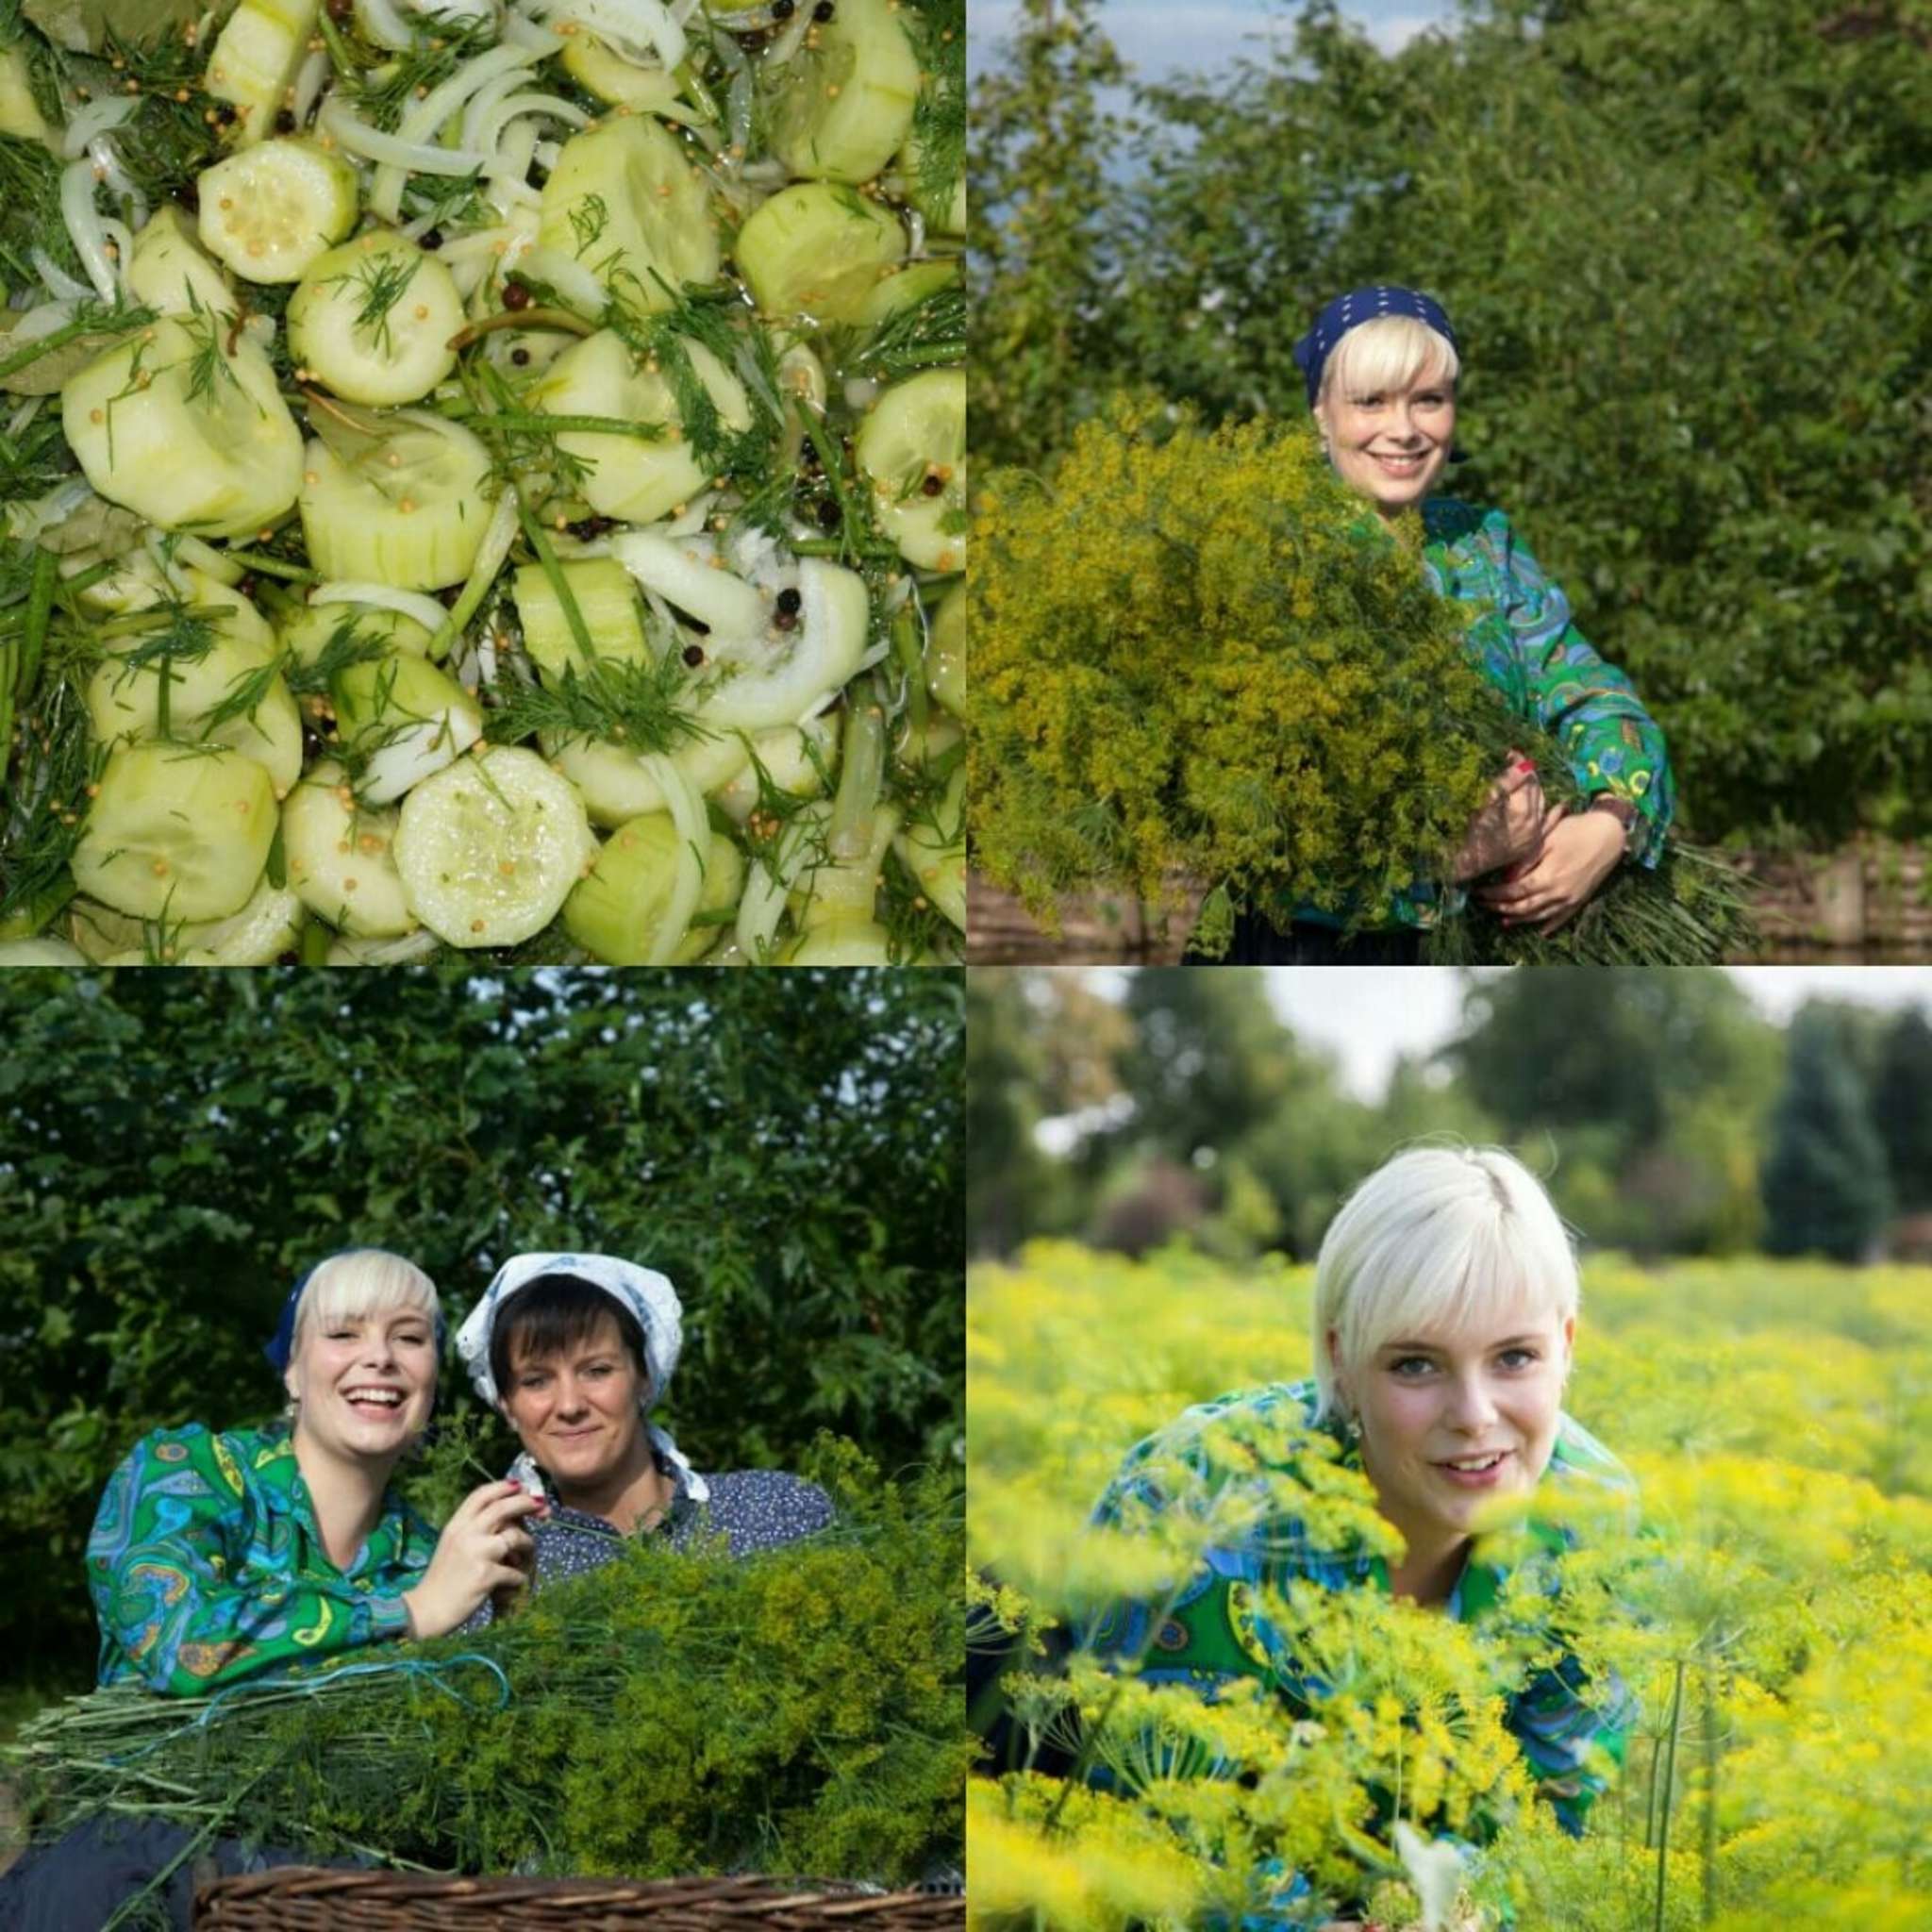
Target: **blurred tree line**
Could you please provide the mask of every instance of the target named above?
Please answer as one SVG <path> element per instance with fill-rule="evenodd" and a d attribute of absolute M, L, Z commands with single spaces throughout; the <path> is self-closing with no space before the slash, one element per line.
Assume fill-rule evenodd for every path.
<path fill-rule="evenodd" d="M 1387 279 L 1424 287 L 1445 302 L 1466 349 L 1456 494 L 1506 507 L 1574 605 L 1582 630 L 1633 675 L 1668 732 L 1696 833 L 1819 842 L 1862 827 L 1907 835 L 1932 829 L 1932 660 L 1922 648 L 1932 608 L 1925 530 L 1932 496 L 1932 10 L 1925 0 L 1464 0 L 1457 25 L 1385 56 L 1327 0 L 1306 0 L 1266 56 L 1128 91 L 1097 0 L 1021 0 L 1018 29 L 984 71 L 974 99 L 974 447 L 976 463 L 1041 464 L 1108 392 L 1127 388 L 1197 405 L 1210 419 L 1306 411 L 1291 345 L 1324 302 L 1348 287 Z"/>
<path fill-rule="evenodd" d="M 1932 1027 L 1923 1011 L 1812 1000 L 1784 1028 L 1761 1016 L 1721 970 L 1543 969 L 1469 980 L 1460 1031 L 1432 1060 L 1399 1058 L 1381 1100 L 1367 1103 L 1346 1091 L 1333 1058 L 1276 1013 L 1260 973 L 1144 969 L 1127 977 L 1120 999 L 1074 970 L 982 969 L 968 976 L 968 1209 L 973 1251 L 1005 1256 L 1027 1237 L 1058 1233 L 1137 1255 L 1183 1234 L 1202 1249 L 1237 1262 L 1273 1249 L 1307 1260 L 1347 1191 L 1397 1148 L 1428 1136 L 1513 1146 L 1547 1181 L 1559 1210 L 1588 1243 L 1648 1257 L 1763 1251 L 1861 1262 L 1891 1247 L 1932 1254 Z"/>
<path fill-rule="evenodd" d="M 851 1436 L 887 1470 L 963 1453 L 961 989 L 958 974 L 841 970 L 765 974 L 541 972 L 487 976 L 402 968 L 372 974 L 16 971 L 0 974 L 0 1686 L 20 1674 L 87 1680 L 95 1641 L 80 1559 L 101 1486 L 137 1437 L 159 1424 L 254 1425 L 279 1412 L 283 1391 L 261 1355 L 291 1284 L 311 1263 L 347 1245 L 387 1245 L 429 1272 L 454 1327 L 510 1252 L 543 1248 L 613 1251 L 666 1272 L 685 1303 L 684 1355 L 662 1412 L 700 1469 L 794 1462 L 821 1428 Z M 445 1364 L 438 1417 L 467 1417 L 479 1407 L 452 1359 Z M 482 1455 L 514 1446 L 484 1432 Z"/>

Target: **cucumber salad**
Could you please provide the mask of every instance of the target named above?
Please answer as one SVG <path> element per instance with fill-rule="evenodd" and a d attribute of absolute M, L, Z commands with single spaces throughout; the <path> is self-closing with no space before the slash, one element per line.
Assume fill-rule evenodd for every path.
<path fill-rule="evenodd" d="M 383 964 L 478 948 L 506 962 L 843 964 L 953 961 L 964 928 L 964 0 L 0 0 L 0 963 Z"/>

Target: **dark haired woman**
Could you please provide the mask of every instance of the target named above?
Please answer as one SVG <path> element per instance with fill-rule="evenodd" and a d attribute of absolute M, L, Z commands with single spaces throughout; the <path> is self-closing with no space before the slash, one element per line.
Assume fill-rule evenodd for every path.
<path fill-rule="evenodd" d="M 539 1252 L 514 1257 L 502 1267 L 458 1333 L 457 1346 L 478 1394 L 515 1427 L 524 1450 L 508 1474 L 549 1506 L 529 1523 L 535 1544 L 534 1588 L 608 1561 L 628 1536 L 661 1532 L 675 1546 L 706 1535 L 724 1537 L 732 1555 L 778 1546 L 828 1525 L 833 1510 L 825 1494 L 808 1481 L 774 1470 L 700 1475 L 649 1414 L 668 1387 L 682 1344 L 681 1304 L 668 1278 L 657 1272 L 609 1256 Z"/>

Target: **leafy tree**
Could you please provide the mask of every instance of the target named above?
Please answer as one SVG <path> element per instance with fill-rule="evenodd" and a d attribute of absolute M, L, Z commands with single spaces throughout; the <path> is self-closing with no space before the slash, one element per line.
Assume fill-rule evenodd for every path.
<path fill-rule="evenodd" d="M 1868 1259 L 1891 1212 L 1892 1200 L 1884 1144 L 1872 1123 L 1866 1090 L 1846 1052 L 1838 1015 L 1810 1002 L 1792 1023 L 1786 1082 L 1776 1107 L 1770 1148 L 1762 1172 L 1767 1249 L 1776 1255 L 1818 1254 L 1847 1262 Z"/>
<path fill-rule="evenodd" d="M 958 1453 L 963 1405 L 961 988 L 956 974 L 832 971 L 784 974 L 319 973 L 17 972 L 0 975 L 0 1212 L 10 1236 L 0 1255 L 0 1555 L 14 1580 L 0 1609 L 7 1657 L 78 1660 L 92 1640 L 79 1557 L 101 1483 L 136 1436 L 162 1423 L 258 1421 L 279 1407 L 280 1391 L 259 1354 L 292 1279 L 323 1255 L 358 1242 L 393 1246 L 425 1267 L 458 1319 L 509 1252 L 539 1247 L 610 1249 L 664 1270 L 687 1302 L 687 1345 L 665 1413 L 699 1466 L 791 1461 L 824 1426 L 852 1435 L 887 1468 Z M 475 1405 L 460 1377 L 446 1377 L 441 1409 L 464 1414 Z"/>
<path fill-rule="evenodd" d="M 1932 1209 L 1932 1026 L 1919 1008 L 1909 1008 L 1899 1014 L 1886 1037 L 1882 1060 L 1873 1093 L 1874 1119 L 1886 1149 L 1892 1185 L 1901 1212 L 1917 1213 Z"/>

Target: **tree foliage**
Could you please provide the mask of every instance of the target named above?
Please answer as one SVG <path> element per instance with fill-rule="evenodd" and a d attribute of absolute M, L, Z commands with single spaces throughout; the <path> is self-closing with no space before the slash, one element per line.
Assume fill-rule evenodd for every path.
<path fill-rule="evenodd" d="M 158 1424 L 254 1422 L 278 1407 L 281 1392 L 259 1353 L 291 1283 L 310 1263 L 344 1245 L 390 1245 L 425 1266 L 458 1321 L 509 1252 L 546 1247 L 611 1250 L 665 1271 L 686 1301 L 686 1345 L 664 1415 L 700 1468 L 792 1461 L 822 1427 L 851 1436 L 887 1469 L 959 1453 L 963 1390 L 959 1235 L 962 1190 L 961 989 L 957 975 L 837 971 L 767 975 L 583 973 L 478 976 L 401 970 L 380 974 L 23 971 L 0 976 L 0 1023 L 10 1048 L 0 1070 L 0 1549 L 13 1577 L 0 1619 L 9 1658 L 77 1659 L 91 1641 L 79 1557 L 101 1483 L 136 1437 Z M 443 1412 L 474 1405 L 460 1376 L 444 1375 Z"/>
<path fill-rule="evenodd" d="M 1084 5 L 1062 8 L 1050 47 L 1080 46 L 1087 78 L 1055 99 L 1037 0 L 1010 59 L 983 81 L 992 136 L 977 188 L 987 275 L 978 292 L 975 452 L 985 461 L 1040 462 L 1108 387 L 1150 389 L 1215 418 L 1305 412 L 1291 345 L 1318 306 L 1343 288 L 1383 279 L 1421 285 L 1445 301 L 1466 349 L 1461 441 L 1474 457 L 1451 487 L 1519 516 L 1595 643 L 1631 673 L 1668 731 L 1690 821 L 1701 836 L 1926 829 L 1932 774 L 1932 667 L 1910 646 L 1932 616 L 1924 520 L 1932 496 L 1922 371 L 1932 358 L 1926 234 L 1932 233 L 1932 21 L 1921 0 L 1846 8 L 1797 0 L 1468 0 L 1456 25 L 1384 56 L 1326 0 L 1306 3 L 1270 57 L 1139 91 L 1132 132 L 1091 112 L 1093 77 L 1111 59 Z M 1084 141 L 1068 147 L 1068 118 L 1085 113 Z"/>

